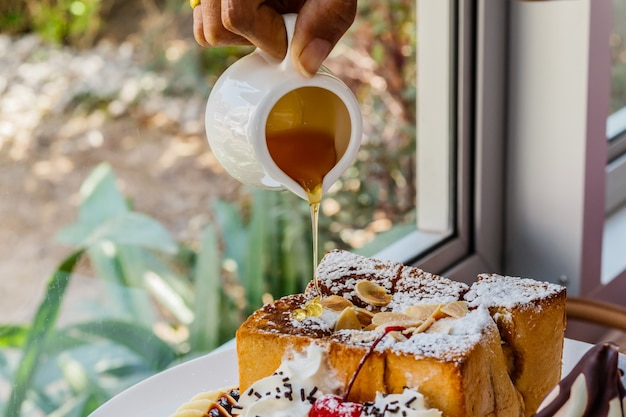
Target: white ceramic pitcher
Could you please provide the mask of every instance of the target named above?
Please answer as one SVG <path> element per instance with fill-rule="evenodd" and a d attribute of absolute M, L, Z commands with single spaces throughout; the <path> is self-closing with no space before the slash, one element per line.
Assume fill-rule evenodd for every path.
<path fill-rule="evenodd" d="M 360 146 L 362 133 L 362 118 L 357 100 L 345 84 L 323 67 L 310 79 L 303 76 L 294 68 L 289 51 L 281 62 L 258 48 L 253 52 L 234 63 L 222 74 L 211 91 L 206 108 L 206 132 L 209 143 L 216 158 L 231 176 L 243 183 L 266 189 L 288 189 L 305 200 L 308 194 L 300 185 L 281 170 L 271 157 L 266 140 L 266 130 L 270 114 L 273 121 L 273 129 L 281 129 L 281 123 L 286 128 L 304 118 L 311 124 L 325 124 L 324 128 L 332 131 L 335 138 L 336 165 L 323 177 L 322 191 L 326 192 L 352 163 Z M 288 36 L 288 48 L 291 43 L 296 19 L 296 14 L 286 14 L 284 18 Z M 310 93 L 324 99 L 308 101 Z M 313 113 L 321 116 L 309 116 Z"/>

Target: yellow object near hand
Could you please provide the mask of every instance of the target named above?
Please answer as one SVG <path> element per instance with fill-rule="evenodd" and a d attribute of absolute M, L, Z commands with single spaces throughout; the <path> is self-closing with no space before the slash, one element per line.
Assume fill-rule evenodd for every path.
<path fill-rule="evenodd" d="M 196 6 L 200 5 L 201 1 L 199 0 L 189 0 L 190 5 L 193 10 Z"/>

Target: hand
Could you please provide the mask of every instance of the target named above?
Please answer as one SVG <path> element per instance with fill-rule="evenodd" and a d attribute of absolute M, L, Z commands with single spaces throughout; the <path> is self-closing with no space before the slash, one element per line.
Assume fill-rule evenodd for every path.
<path fill-rule="evenodd" d="M 295 66 L 304 76 L 312 77 L 338 41 L 353 23 L 356 13 L 357 0 L 203 0 L 193 11 L 194 38 L 201 46 L 255 45 L 274 57 L 281 59 L 285 56 L 287 46 L 286 33 L 282 13 L 298 13 L 297 19 L 291 46 L 291 58 Z"/>

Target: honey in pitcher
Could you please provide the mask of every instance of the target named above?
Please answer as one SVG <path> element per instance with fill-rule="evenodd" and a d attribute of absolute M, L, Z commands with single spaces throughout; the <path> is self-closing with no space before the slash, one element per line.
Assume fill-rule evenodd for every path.
<path fill-rule="evenodd" d="M 277 102 L 270 112 L 266 126 L 266 140 L 269 153 L 276 164 L 283 172 L 299 184 L 306 191 L 311 211 L 313 246 L 314 284 L 320 295 L 316 274 L 318 259 L 318 227 L 319 209 L 322 198 L 322 187 L 324 177 L 336 164 L 346 150 L 350 136 L 349 112 L 339 98 L 329 91 L 315 87 L 304 87 L 288 93 Z"/>
<path fill-rule="evenodd" d="M 301 127 L 267 134 L 266 136 L 269 153 L 278 167 L 291 178 L 303 187 L 309 196 L 309 204 L 321 203 L 321 187 L 324 177 L 335 165 L 337 161 L 334 136 L 327 132 L 309 129 L 303 126 Z"/>

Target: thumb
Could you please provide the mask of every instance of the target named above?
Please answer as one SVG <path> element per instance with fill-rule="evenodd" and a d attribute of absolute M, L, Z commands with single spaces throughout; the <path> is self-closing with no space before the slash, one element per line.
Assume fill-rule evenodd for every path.
<path fill-rule="evenodd" d="M 339 40 L 353 23 L 356 13 L 357 0 L 316 0 L 305 2 L 300 11 L 297 20 L 291 47 L 291 57 L 296 68 L 305 76 L 312 77 L 316 72 Z"/>

